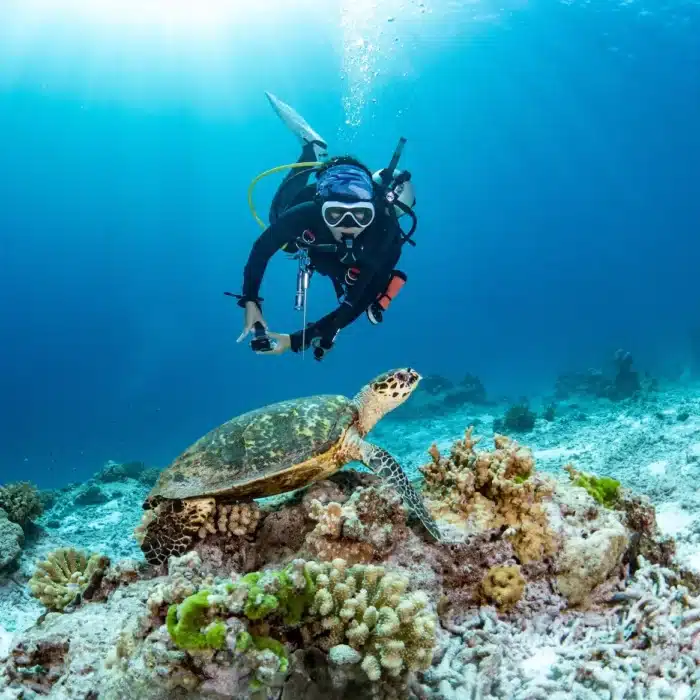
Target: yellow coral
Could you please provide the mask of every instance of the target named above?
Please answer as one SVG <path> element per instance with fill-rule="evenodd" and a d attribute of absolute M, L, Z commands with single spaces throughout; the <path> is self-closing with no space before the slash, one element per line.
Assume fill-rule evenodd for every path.
<path fill-rule="evenodd" d="M 261 515 L 260 509 L 254 501 L 250 503 L 216 504 L 215 511 L 199 530 L 199 537 L 203 539 L 209 534 L 220 533 L 242 537 L 254 533 L 257 528 Z"/>
<path fill-rule="evenodd" d="M 507 534 L 520 561 L 526 563 L 554 553 L 556 544 L 541 503 L 544 496 L 551 493 L 551 486 L 540 480 L 533 478 L 534 462 L 531 451 L 501 434 L 494 437 L 495 451 L 478 453 L 473 449 L 479 440 L 472 437 L 473 426 L 465 431 L 465 438 L 454 443 L 449 457 L 444 458 L 433 444 L 429 452 L 432 462 L 420 468 L 426 479 L 424 494 L 433 513 L 438 519 L 467 519 L 466 527 L 479 531 L 507 526 Z"/>
<path fill-rule="evenodd" d="M 348 647 L 362 656 L 361 667 L 371 681 L 378 681 L 382 676 L 399 677 L 416 670 L 426 670 L 430 666 L 436 641 L 437 617 L 427 609 L 427 596 L 422 592 L 406 593 L 408 578 L 384 571 L 383 567 L 368 565 L 356 565 L 349 568 L 344 560 L 337 559 L 330 563 L 306 562 L 305 571 L 315 582 L 316 590 L 310 612 L 316 620 L 307 624 L 302 630 L 303 636 L 329 652 L 332 658 L 358 658 L 349 653 Z"/>
<path fill-rule="evenodd" d="M 105 570 L 109 563 L 108 558 L 97 554 L 92 554 L 88 557 L 83 553 L 72 548 L 61 548 L 50 553 L 45 561 L 37 562 L 37 568 L 29 582 L 30 591 L 50 610 L 61 611 L 83 593 L 90 584 L 94 577 Z"/>
<path fill-rule="evenodd" d="M 485 597 L 490 601 L 496 604 L 499 608 L 507 609 L 511 607 L 520 600 L 524 591 L 526 581 L 521 574 L 519 566 L 494 566 L 489 569 L 482 582 L 482 590 Z"/>

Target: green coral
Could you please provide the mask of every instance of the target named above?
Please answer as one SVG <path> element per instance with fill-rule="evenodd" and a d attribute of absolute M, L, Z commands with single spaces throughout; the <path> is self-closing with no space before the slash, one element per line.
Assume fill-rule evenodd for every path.
<path fill-rule="evenodd" d="M 615 506 L 619 499 L 620 482 L 610 477 L 603 476 L 599 477 L 591 474 L 585 474 L 574 469 L 571 465 L 567 465 L 565 468 L 569 475 L 572 482 L 577 486 L 584 488 L 594 499 L 598 503 L 606 507 L 611 508 Z"/>
<path fill-rule="evenodd" d="M 171 605 L 167 614 L 166 625 L 173 642 L 180 648 L 187 650 L 220 649 L 225 648 L 226 638 L 226 628 L 223 622 L 219 621 L 209 622 L 209 604 L 208 599 L 210 594 L 209 590 L 203 590 L 185 599 L 180 605 Z"/>
<path fill-rule="evenodd" d="M 288 669 L 289 659 L 287 648 L 279 641 L 271 637 L 256 636 L 252 636 L 252 645 L 259 651 L 263 651 L 268 650 L 273 652 L 279 659 L 279 671 L 282 673 L 286 673 Z"/>
<path fill-rule="evenodd" d="M 251 647 L 252 643 L 252 637 L 249 632 L 245 631 L 241 631 L 236 637 L 235 649 L 242 652 L 247 651 Z"/>
<path fill-rule="evenodd" d="M 281 570 L 265 572 L 254 572 L 243 577 L 239 584 L 247 588 L 247 595 L 243 612 L 247 618 L 254 621 L 259 620 L 278 611 L 287 625 L 296 625 L 301 621 L 304 611 L 310 604 L 315 593 L 315 584 L 308 572 L 303 572 L 303 579 L 294 579 L 293 575 L 294 571 L 292 565 Z"/>
<path fill-rule="evenodd" d="M 257 585 L 262 575 L 258 572 L 246 575 L 243 579 L 242 583 L 248 587 L 248 594 L 244 611 L 245 615 L 251 620 L 260 620 L 276 610 L 279 606 L 278 599 L 274 596 L 267 593 Z"/>
<path fill-rule="evenodd" d="M 407 578 L 386 572 L 382 567 L 357 565 L 349 568 L 344 560 L 336 559 L 332 563 L 296 560 L 283 569 L 248 574 L 234 583 L 219 584 L 213 591 L 203 590 L 189 597 L 180 606 L 172 606 L 168 613 L 167 628 L 175 645 L 184 649 L 222 648 L 212 643 L 211 630 L 218 629 L 212 621 L 219 615 L 242 616 L 256 622 L 265 618 L 267 628 L 284 633 L 284 627 L 298 627 L 305 644 L 313 644 L 328 652 L 339 663 L 359 664 L 370 681 L 379 681 L 384 677 L 403 678 L 411 671 L 427 669 L 430 665 L 436 640 L 436 616 L 427 610 L 427 597 L 421 592 L 407 594 Z M 248 654 L 257 667 L 254 684 L 268 685 L 276 673 L 286 673 L 288 669 L 288 651 L 281 641 L 269 636 L 256 636 L 244 629 L 235 635 L 234 651 Z M 226 634 L 219 637 L 223 646 L 226 642 Z"/>
<path fill-rule="evenodd" d="M 29 583 L 30 592 L 41 601 L 49 610 L 62 611 L 71 603 L 80 597 L 97 577 L 101 577 L 109 563 L 109 559 L 103 555 L 92 554 L 88 557 L 84 553 L 72 548 L 61 548 L 50 553 L 45 561 L 38 562 L 37 567 Z"/>

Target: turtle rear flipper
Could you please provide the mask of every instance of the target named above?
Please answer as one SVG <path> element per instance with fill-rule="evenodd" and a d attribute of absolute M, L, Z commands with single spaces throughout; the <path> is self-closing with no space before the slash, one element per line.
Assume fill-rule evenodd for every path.
<path fill-rule="evenodd" d="M 364 440 L 360 440 L 358 445 L 360 452 L 360 458 L 363 464 L 369 468 L 383 480 L 396 488 L 404 503 L 421 522 L 435 540 L 441 541 L 441 534 L 437 524 L 426 508 L 421 496 L 414 488 L 400 465 L 392 455 L 385 450 Z"/>
<path fill-rule="evenodd" d="M 149 564 L 160 565 L 167 562 L 170 556 L 181 556 L 189 550 L 201 527 L 214 515 L 216 508 L 216 502 L 214 498 L 195 498 L 182 500 L 164 500 L 155 507 L 155 516 L 150 521 L 147 526 L 141 547 Z"/>

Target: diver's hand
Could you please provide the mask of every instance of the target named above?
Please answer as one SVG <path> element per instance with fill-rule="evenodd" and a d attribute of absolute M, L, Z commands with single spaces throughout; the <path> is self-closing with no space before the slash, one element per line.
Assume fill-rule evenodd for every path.
<path fill-rule="evenodd" d="M 289 334 L 281 334 L 272 332 L 268 332 L 267 337 L 272 341 L 273 346 L 270 350 L 264 351 L 257 351 L 256 354 L 263 355 L 280 355 L 291 349 L 291 339 Z"/>
<path fill-rule="evenodd" d="M 239 343 L 245 339 L 253 329 L 255 323 L 260 323 L 267 331 L 267 325 L 257 304 L 254 302 L 248 301 L 245 305 L 244 325 L 243 330 L 237 341 Z"/>

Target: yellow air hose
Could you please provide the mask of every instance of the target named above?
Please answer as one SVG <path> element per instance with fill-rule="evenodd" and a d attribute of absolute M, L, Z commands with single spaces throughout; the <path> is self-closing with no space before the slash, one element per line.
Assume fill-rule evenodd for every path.
<path fill-rule="evenodd" d="M 252 181 L 248 189 L 248 204 L 251 212 L 254 218 L 261 228 L 265 229 L 266 225 L 260 217 L 258 216 L 253 203 L 253 191 L 257 183 L 266 176 L 273 174 L 282 170 L 289 169 L 307 167 L 315 167 L 323 165 L 325 164 L 321 162 L 299 162 L 297 163 L 280 165 L 263 172 L 256 176 Z"/>

